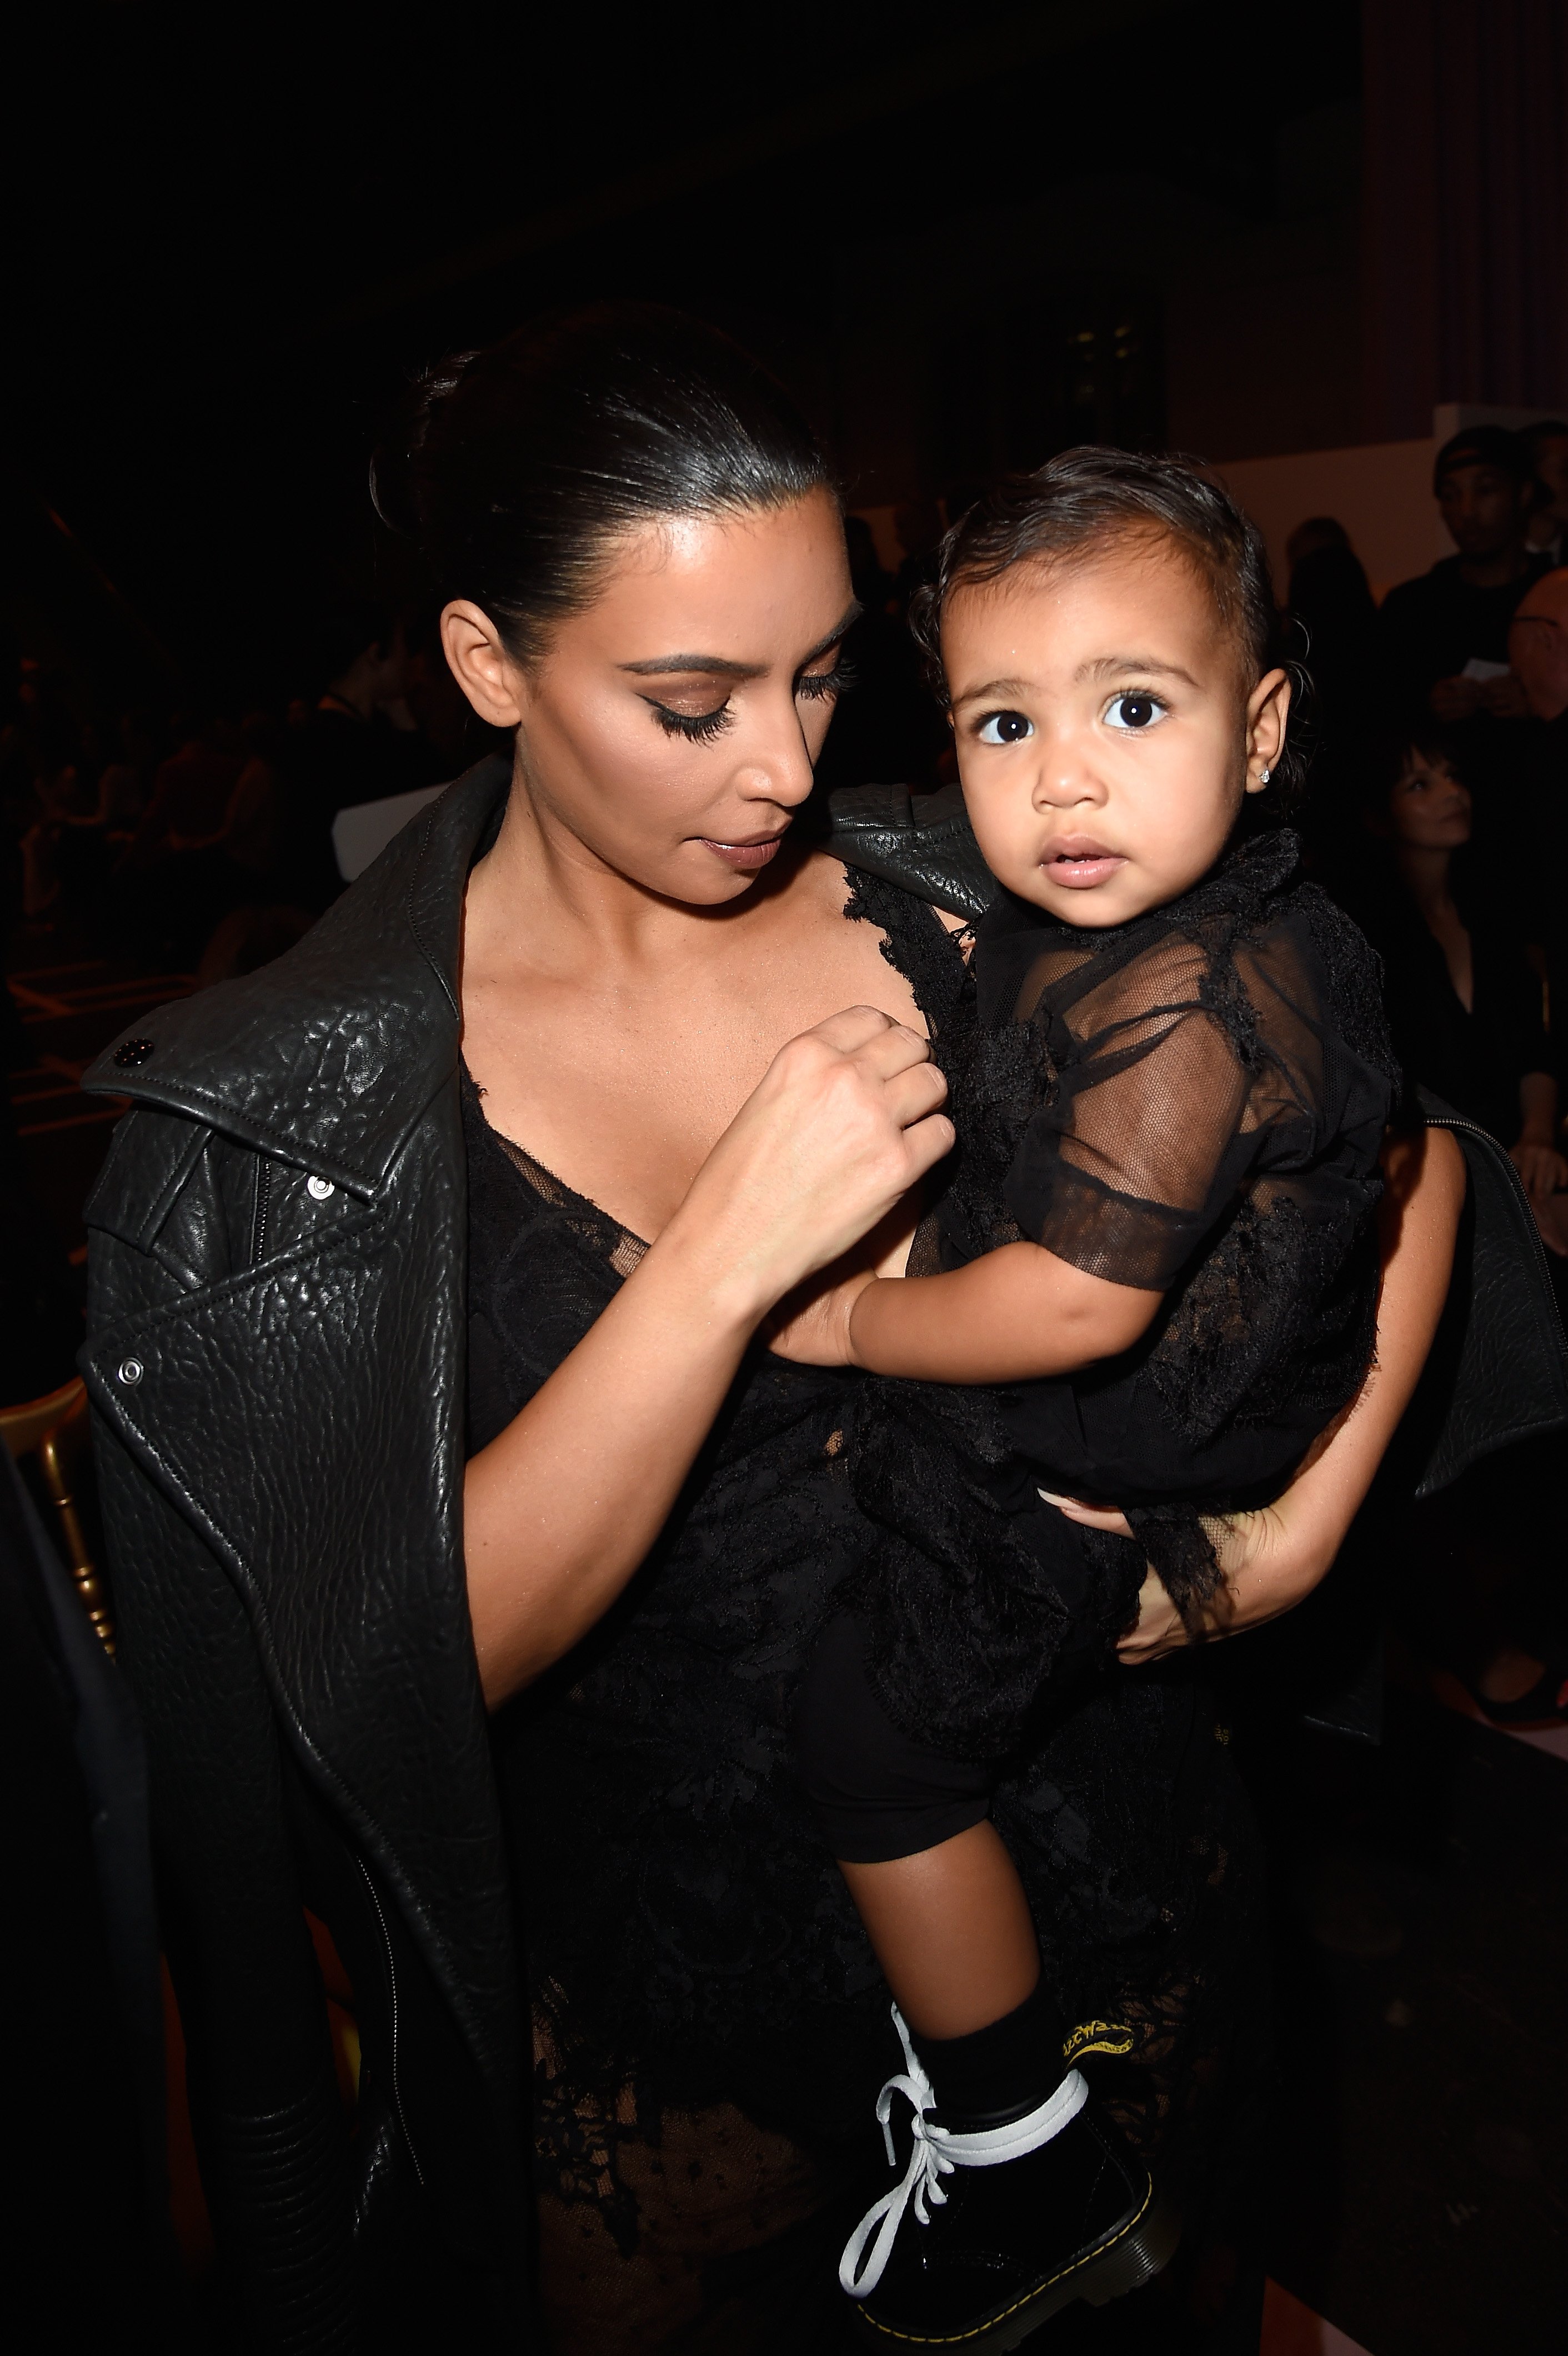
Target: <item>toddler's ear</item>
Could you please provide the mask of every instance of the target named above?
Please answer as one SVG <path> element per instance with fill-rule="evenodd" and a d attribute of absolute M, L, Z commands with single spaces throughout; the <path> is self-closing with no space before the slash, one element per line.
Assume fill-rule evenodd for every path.
<path fill-rule="evenodd" d="M 1246 709 L 1246 793 L 1255 793 L 1264 789 L 1285 750 L 1292 688 L 1286 670 L 1277 667 L 1261 678 L 1248 698 Z"/>

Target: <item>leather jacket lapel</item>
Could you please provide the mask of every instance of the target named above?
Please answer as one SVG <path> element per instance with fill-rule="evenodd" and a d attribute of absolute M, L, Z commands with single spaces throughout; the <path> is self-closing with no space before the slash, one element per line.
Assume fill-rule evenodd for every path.
<path fill-rule="evenodd" d="M 261 970 L 163 1008 L 132 1026 L 90 1066 L 82 1086 L 194 1119 L 258 1151 L 293 1162 L 368 1201 L 377 1194 L 422 1111 L 455 1069 L 459 1037 L 458 967 L 464 877 L 510 781 L 507 763 L 495 756 L 476 766 L 410 823 L 357 884 L 285 957 Z"/>

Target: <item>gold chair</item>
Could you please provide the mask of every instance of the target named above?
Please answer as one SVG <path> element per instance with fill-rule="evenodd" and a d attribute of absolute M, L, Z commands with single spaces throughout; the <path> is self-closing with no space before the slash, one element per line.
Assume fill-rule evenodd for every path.
<path fill-rule="evenodd" d="M 114 1631 L 107 1596 L 89 1548 L 78 1499 L 83 1479 L 89 1472 L 90 1429 L 87 1396 L 81 1380 L 76 1378 L 45 1397 L 0 1409 L 0 1433 L 15 1460 L 32 1457 L 59 1522 L 67 1566 L 89 1620 L 110 1656 L 115 1653 Z"/>

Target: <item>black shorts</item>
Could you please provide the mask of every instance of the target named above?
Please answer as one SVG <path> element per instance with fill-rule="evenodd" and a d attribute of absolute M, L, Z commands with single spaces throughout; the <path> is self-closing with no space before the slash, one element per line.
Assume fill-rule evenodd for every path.
<path fill-rule="evenodd" d="M 796 1766 L 833 1857 L 845 1863 L 878 1863 L 922 1852 L 987 1819 L 994 1771 L 984 1763 L 956 1760 L 911 1740 L 892 1725 L 875 1697 L 864 1668 L 868 1632 L 860 1619 L 845 1611 L 830 1620 L 816 1645 L 801 1691 L 795 1726 Z"/>

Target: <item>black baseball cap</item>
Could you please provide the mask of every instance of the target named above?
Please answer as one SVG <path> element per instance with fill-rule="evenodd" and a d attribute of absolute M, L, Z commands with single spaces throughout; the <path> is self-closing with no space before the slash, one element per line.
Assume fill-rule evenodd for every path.
<path fill-rule="evenodd" d="M 1498 424 L 1478 424 L 1454 435 L 1437 453 L 1434 469 L 1434 491 L 1439 494 L 1445 475 L 1467 466 L 1490 466 L 1506 473 L 1520 485 L 1531 479 L 1533 469 L 1531 455 L 1521 436 Z"/>

